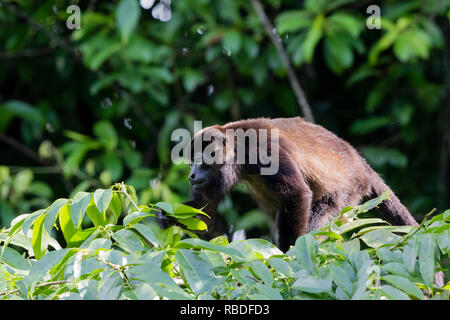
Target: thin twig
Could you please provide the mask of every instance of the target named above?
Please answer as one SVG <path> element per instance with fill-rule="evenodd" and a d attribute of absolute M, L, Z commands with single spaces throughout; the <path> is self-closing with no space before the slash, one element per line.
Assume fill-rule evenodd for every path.
<path fill-rule="evenodd" d="M 56 281 L 46 282 L 42 283 L 35 286 L 36 288 L 40 287 L 56 285 L 70 283 L 74 281 L 72 280 L 58 280 L 60 281 Z M 16 293 L 21 291 L 19 289 L 15 289 L 13 290 L 2 292 L 1 291 L 0 296 L 8 295 Z"/>
<path fill-rule="evenodd" d="M 409 240 L 409 239 L 423 227 L 425 222 L 427 221 L 429 216 L 433 214 L 437 209 L 435 208 L 426 214 L 423 220 L 416 228 L 413 232 L 408 233 L 405 235 L 404 235 L 402 240 L 401 240 L 396 244 L 390 248 L 391 251 L 398 247 L 399 247 Z"/>
<path fill-rule="evenodd" d="M 30 148 L 19 141 L 2 133 L 0 133 L 0 141 L 5 143 L 25 154 L 37 162 L 43 165 L 47 165 L 50 163 L 48 163 L 44 160 L 36 153 Z"/>
<path fill-rule="evenodd" d="M 53 49 L 46 47 L 44 48 L 37 48 L 33 49 L 29 48 L 11 52 L 0 52 L 0 59 L 11 59 L 20 58 L 33 57 L 46 55 L 51 53 Z"/>
<path fill-rule="evenodd" d="M 298 103 L 302 110 L 303 115 L 309 122 L 314 123 L 314 118 L 312 113 L 311 108 L 307 100 L 303 90 L 297 78 L 288 56 L 282 44 L 280 39 L 276 36 L 274 30 L 275 30 L 266 14 L 259 0 L 250 0 L 258 16 L 264 27 L 266 32 L 269 36 L 277 51 L 281 61 L 286 69 L 291 86 L 296 96 Z"/>
<path fill-rule="evenodd" d="M 129 266 L 122 266 L 116 265 L 105 259 L 99 256 L 96 256 L 96 257 L 100 262 L 104 263 L 112 269 L 118 272 L 124 282 L 127 287 L 131 289 L 132 287 L 127 276 L 123 270 Z"/>
<path fill-rule="evenodd" d="M 129 194 L 127 193 L 126 189 L 126 185 L 122 182 L 120 185 L 121 190 L 127 197 L 136 209 L 140 212 L 141 212 L 141 210 L 133 200 Z"/>

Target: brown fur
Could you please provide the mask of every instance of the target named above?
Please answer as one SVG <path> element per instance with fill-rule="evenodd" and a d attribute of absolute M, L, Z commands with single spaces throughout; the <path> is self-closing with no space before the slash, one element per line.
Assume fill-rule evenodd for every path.
<path fill-rule="evenodd" d="M 339 214 L 344 207 L 359 205 L 365 197 L 375 197 L 386 191 L 390 191 L 389 200 L 385 200 L 379 207 L 383 218 L 394 225 L 414 225 L 418 224 L 392 191 L 352 146 L 321 126 L 309 123 L 299 117 L 271 119 L 263 118 L 235 121 L 222 126 L 217 125 L 205 128 L 197 133 L 194 140 L 209 130 L 226 136 L 226 129 L 270 129 L 275 128 L 279 130 L 279 171 L 273 175 L 260 175 L 260 164 L 228 164 L 204 166 L 192 166 L 190 175 L 191 185 L 194 175 L 206 177 L 207 187 L 200 190 L 192 189 L 192 200 L 184 204 L 203 209 L 212 219 L 207 219 L 202 215 L 198 216 L 211 226 L 215 218 L 216 209 L 224 194 L 239 181 L 245 182 L 250 193 L 264 210 L 277 212 L 278 240 L 281 250 L 287 251 L 290 245 L 294 244 L 297 237 L 320 227 Z M 435 283 L 442 287 L 444 282 L 443 272 L 435 274 Z M 159 216 L 158 221 L 162 227 L 167 225 L 166 217 Z M 211 142 L 201 144 L 203 148 Z M 234 156 L 232 152 L 226 156 Z"/>
<path fill-rule="evenodd" d="M 248 186 L 250 193 L 264 209 L 278 213 L 277 219 L 280 248 L 285 251 L 294 243 L 297 237 L 311 230 L 318 228 L 337 215 L 346 206 L 360 204 L 363 198 L 376 196 L 387 190 L 390 190 L 390 200 L 385 201 L 381 206 L 383 217 L 391 223 L 400 225 L 404 224 L 417 225 L 415 220 L 390 189 L 352 146 L 321 126 L 309 123 L 299 117 L 271 119 L 263 118 L 235 121 L 224 125 L 205 128 L 196 134 L 195 138 L 209 130 L 220 132 L 225 135 L 227 129 L 278 129 L 280 134 L 280 165 L 279 172 L 272 176 L 261 176 L 254 167 L 243 165 L 223 165 L 221 178 L 212 189 L 201 193 L 193 193 L 193 200 L 187 203 L 198 207 L 208 204 L 207 212 L 213 215 L 222 195 L 226 192 L 239 180 L 243 180 Z M 234 178 L 229 181 L 224 180 L 232 171 Z"/>

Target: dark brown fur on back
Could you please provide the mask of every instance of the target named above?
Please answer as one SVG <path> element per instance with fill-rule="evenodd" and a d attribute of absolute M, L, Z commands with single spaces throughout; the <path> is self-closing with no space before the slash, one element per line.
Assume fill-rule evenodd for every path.
<path fill-rule="evenodd" d="M 337 215 L 345 207 L 351 205 L 358 205 L 364 197 L 374 197 L 389 189 L 390 193 L 390 200 L 385 201 L 381 207 L 385 219 L 394 224 L 417 224 L 406 208 L 401 203 L 392 191 L 372 169 L 354 148 L 349 144 L 321 126 L 309 123 L 299 117 L 271 119 L 263 118 L 244 120 L 229 123 L 223 126 L 214 126 L 203 129 L 201 133 L 214 129 L 226 134 L 226 129 L 257 129 L 278 129 L 280 136 L 280 168 L 277 174 L 270 176 L 261 176 L 256 169 L 240 165 L 239 170 L 239 179 L 244 181 L 248 186 L 250 192 L 264 209 L 277 212 L 280 247 L 285 251 L 298 236 L 321 226 Z M 226 185 L 223 191 L 227 191 L 232 186 Z"/>
<path fill-rule="evenodd" d="M 212 219 L 207 219 L 202 215 L 197 216 L 211 226 L 218 205 L 224 194 L 240 180 L 246 183 L 250 193 L 264 210 L 277 212 L 278 243 L 281 249 L 286 252 L 299 236 L 320 227 L 339 214 L 344 207 L 358 205 L 364 198 L 377 196 L 386 191 L 390 192 L 390 199 L 383 202 L 379 207 L 383 218 L 394 225 L 416 225 L 418 224 L 392 191 L 352 146 L 321 126 L 308 123 L 299 117 L 271 119 L 263 118 L 244 120 L 229 123 L 223 126 L 206 127 L 196 134 L 194 139 L 209 131 L 215 132 L 227 138 L 227 129 L 241 130 L 254 129 L 279 129 L 279 171 L 272 175 L 261 175 L 259 170 L 263 165 L 259 162 L 255 164 L 227 164 L 206 166 L 200 165 L 191 165 L 190 179 L 192 187 L 192 199 L 184 204 L 203 209 Z M 436 284 L 443 286 L 443 273 L 436 273 Z M 161 226 L 165 223 L 165 217 L 159 217 Z M 250 156 L 247 149 L 246 159 Z"/>

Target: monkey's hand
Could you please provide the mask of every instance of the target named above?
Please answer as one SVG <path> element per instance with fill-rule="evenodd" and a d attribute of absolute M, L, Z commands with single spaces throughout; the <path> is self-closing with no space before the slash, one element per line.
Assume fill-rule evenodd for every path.
<path fill-rule="evenodd" d="M 156 214 L 156 220 L 161 229 L 166 229 L 173 225 L 177 225 L 177 220 L 173 217 L 168 216 L 163 213 L 163 211 L 157 211 Z"/>

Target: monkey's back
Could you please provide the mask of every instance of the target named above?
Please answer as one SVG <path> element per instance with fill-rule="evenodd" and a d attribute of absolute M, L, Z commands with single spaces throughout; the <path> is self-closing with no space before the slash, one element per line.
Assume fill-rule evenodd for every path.
<path fill-rule="evenodd" d="M 313 191 L 313 198 L 316 200 L 329 194 L 344 192 L 350 194 L 356 192 L 365 195 L 369 192 L 372 177 L 375 173 L 355 149 L 348 143 L 320 125 L 311 124 L 300 117 L 292 118 L 260 118 L 236 121 L 224 125 L 222 129 L 278 129 L 280 136 L 280 148 L 290 148 L 289 154 L 294 156 L 294 160 Z"/>
<path fill-rule="evenodd" d="M 301 171 L 306 177 L 313 192 L 314 199 L 318 199 L 327 194 L 332 194 L 338 192 L 345 192 L 349 193 L 356 192 L 363 194 L 367 194 L 370 190 L 371 180 L 374 173 L 363 158 L 359 154 L 354 147 L 328 130 L 321 126 L 310 123 L 297 116 L 296 118 L 281 118 L 268 120 L 270 124 L 280 130 L 280 135 L 287 137 L 286 141 L 295 142 L 295 159 L 298 166 Z"/>

